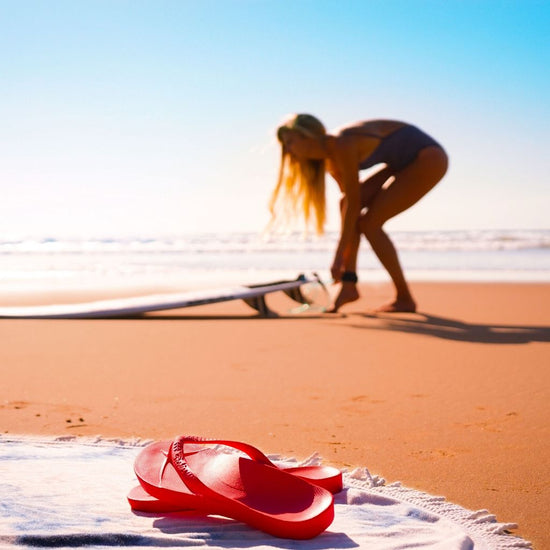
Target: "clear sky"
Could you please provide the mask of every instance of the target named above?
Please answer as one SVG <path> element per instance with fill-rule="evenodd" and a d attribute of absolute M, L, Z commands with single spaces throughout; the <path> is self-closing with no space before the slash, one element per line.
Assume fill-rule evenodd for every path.
<path fill-rule="evenodd" d="M 440 185 L 417 206 L 388 223 L 388 229 L 550 228 L 550 2 L 524 0 L 43 0 L 0 0 L 0 240 L 14 236 L 118 236 L 219 231 L 262 230 L 269 218 L 266 204 L 276 179 L 279 154 L 273 131 L 284 114 L 309 111 L 331 128 L 360 119 L 385 117 L 405 120 L 419 125 L 443 144 L 451 157 L 450 171 Z M 329 179 L 329 226 L 338 227 L 336 185 Z"/>

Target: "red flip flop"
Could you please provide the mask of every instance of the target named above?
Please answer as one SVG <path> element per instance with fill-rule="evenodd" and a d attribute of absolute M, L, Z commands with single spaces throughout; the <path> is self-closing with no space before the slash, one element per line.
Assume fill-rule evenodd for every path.
<path fill-rule="evenodd" d="M 142 477 L 150 480 L 161 473 L 166 477 L 172 477 L 173 473 L 171 464 L 167 463 L 167 458 L 170 449 L 171 441 L 160 441 L 149 445 L 142 450 L 136 459 L 136 472 L 142 472 Z M 299 477 L 313 484 L 326 489 L 335 494 L 341 491 L 343 487 L 342 474 L 337 468 L 326 466 L 301 466 L 295 467 L 282 468 L 285 472 Z M 140 485 L 131 490 L 127 497 L 131 508 L 135 511 L 159 513 L 182 511 L 186 509 L 192 509 L 192 506 L 184 508 L 154 497 Z M 269 460 L 262 452 L 250 445 L 237 442 L 223 441 L 230 446 L 242 449 L 247 448 L 256 460 L 267 465 L 278 467 Z"/>
<path fill-rule="evenodd" d="M 208 514 L 223 515 L 246 523 L 265 532 L 282 538 L 307 539 L 318 535 L 330 525 L 334 516 L 333 498 L 331 493 L 296 476 L 262 462 L 263 454 L 253 447 L 242 443 L 217 440 L 205 440 L 194 437 L 185 436 L 175 439 L 161 466 L 150 467 L 147 460 L 136 459 L 135 471 L 141 484 L 149 494 L 163 501 L 177 505 L 182 509 L 193 508 Z M 211 444 L 224 444 L 245 452 L 251 458 L 245 458 L 234 453 L 225 453 L 206 446 Z"/>

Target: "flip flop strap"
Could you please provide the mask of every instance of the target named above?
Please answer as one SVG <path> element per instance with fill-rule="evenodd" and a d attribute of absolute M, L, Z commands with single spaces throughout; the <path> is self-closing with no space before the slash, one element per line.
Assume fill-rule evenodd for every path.
<path fill-rule="evenodd" d="M 186 459 L 185 444 L 221 444 L 234 448 L 243 452 L 255 461 L 268 466 L 274 466 L 272 462 L 260 451 L 251 445 L 245 443 L 234 441 L 203 438 L 195 436 L 178 436 L 172 443 L 170 447 L 168 458 L 186 485 L 195 493 L 217 497 L 217 493 L 204 484 L 191 470 Z"/>
<path fill-rule="evenodd" d="M 269 466 L 274 466 L 274 465 L 265 454 L 255 447 L 249 444 L 237 441 L 229 440 L 216 439 L 197 437 L 199 436 L 180 436 L 173 441 L 180 440 L 185 440 L 185 443 L 204 444 L 219 444 L 234 448 L 247 454 L 251 459 Z"/>

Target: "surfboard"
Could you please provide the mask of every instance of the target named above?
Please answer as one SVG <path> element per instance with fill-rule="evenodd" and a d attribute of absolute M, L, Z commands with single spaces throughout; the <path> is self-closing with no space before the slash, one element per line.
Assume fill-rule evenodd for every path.
<path fill-rule="evenodd" d="M 301 294 L 300 287 L 307 283 L 314 282 L 322 284 L 317 275 L 309 278 L 302 274 L 293 280 L 285 280 L 262 284 L 239 286 L 208 290 L 201 290 L 178 293 L 169 293 L 95 301 L 83 303 L 15 307 L 0 307 L 0 318 L 55 319 L 84 319 L 133 316 L 155 311 L 185 308 L 195 306 L 240 299 L 256 310 L 263 316 L 272 316 L 276 315 L 268 307 L 265 300 L 267 294 L 282 291 L 295 301 L 301 304 L 307 304 L 311 303 Z"/>

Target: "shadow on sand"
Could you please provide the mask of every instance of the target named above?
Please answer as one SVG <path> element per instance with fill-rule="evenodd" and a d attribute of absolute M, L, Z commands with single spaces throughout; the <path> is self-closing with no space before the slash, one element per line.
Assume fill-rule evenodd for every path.
<path fill-rule="evenodd" d="M 352 324 L 356 328 L 372 330 L 386 330 L 430 336 L 450 340 L 480 343 L 499 344 L 524 344 L 532 342 L 550 342 L 550 326 L 529 326 L 471 323 L 438 316 L 427 313 L 417 313 L 399 317 L 392 314 L 361 314 L 365 318 L 378 320 L 382 322 L 376 325 Z"/>

